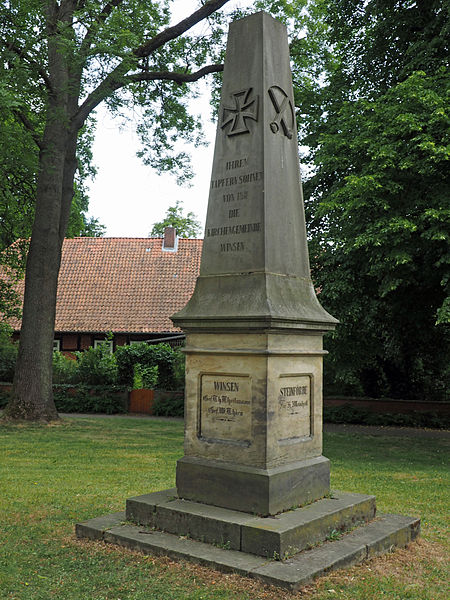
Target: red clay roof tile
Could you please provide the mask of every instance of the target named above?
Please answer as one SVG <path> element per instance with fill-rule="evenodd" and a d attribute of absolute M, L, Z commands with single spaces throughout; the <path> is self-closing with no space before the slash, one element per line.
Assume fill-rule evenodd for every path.
<path fill-rule="evenodd" d="M 76 238 L 64 240 L 58 284 L 55 332 L 101 332 L 146 333 L 177 332 L 169 317 L 184 306 L 192 294 L 199 271 L 203 239 L 179 239 L 177 252 L 162 251 L 163 240 L 159 238 Z M 20 322 L 11 323 L 15 330 L 20 329 Z M 20 282 L 18 291 L 23 294 L 23 282 Z"/>

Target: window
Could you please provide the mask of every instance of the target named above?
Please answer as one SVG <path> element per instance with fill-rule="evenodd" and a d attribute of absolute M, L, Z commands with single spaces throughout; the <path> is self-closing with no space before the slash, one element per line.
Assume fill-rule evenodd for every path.
<path fill-rule="evenodd" d="M 97 339 L 95 340 L 94 341 L 94 348 L 96 348 L 103 345 L 108 347 L 110 353 L 113 353 L 113 341 L 111 340 L 101 340 Z"/>
<path fill-rule="evenodd" d="M 61 342 L 62 341 L 58 339 L 54 339 L 53 342 L 53 351 L 60 351 Z"/>

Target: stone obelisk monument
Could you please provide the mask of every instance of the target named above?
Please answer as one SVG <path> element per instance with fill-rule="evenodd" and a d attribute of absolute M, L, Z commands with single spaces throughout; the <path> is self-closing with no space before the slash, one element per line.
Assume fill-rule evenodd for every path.
<path fill-rule="evenodd" d="M 200 276 L 189 304 L 172 318 L 186 333 L 185 455 L 177 462 L 177 488 L 158 491 L 126 499 L 126 511 L 95 518 L 76 526 L 77 536 L 98 539 L 150 553 L 165 554 L 253 577 L 294 590 L 326 572 L 407 544 L 419 534 L 420 520 L 399 515 L 376 515 L 375 496 L 329 490 L 329 462 L 322 454 L 322 335 L 337 323 L 319 304 L 310 277 L 297 149 L 297 142 L 286 28 L 263 12 L 232 23 L 228 42 Z M 326 542 L 336 531 L 343 535 L 342 539 Z"/>
<path fill-rule="evenodd" d="M 173 322 L 186 332 L 186 377 L 185 456 L 177 463 L 177 491 L 179 497 L 242 511 L 263 514 L 273 514 L 323 497 L 329 490 L 329 462 L 322 454 L 322 336 L 338 322 L 319 305 L 311 280 L 298 156 L 298 146 L 286 27 L 265 13 L 258 13 L 231 24 L 228 41 L 200 273 L 193 296 L 185 308 L 172 317 Z"/>

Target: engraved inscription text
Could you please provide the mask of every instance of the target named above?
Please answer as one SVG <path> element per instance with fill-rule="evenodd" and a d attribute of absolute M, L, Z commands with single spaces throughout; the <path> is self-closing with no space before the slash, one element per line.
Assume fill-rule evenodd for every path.
<path fill-rule="evenodd" d="M 248 442 L 251 437 L 251 382 L 248 376 L 234 375 L 206 374 L 201 377 L 200 403 L 201 409 L 200 436 L 204 438 L 226 440 L 234 442 Z"/>
<path fill-rule="evenodd" d="M 288 439 L 309 437 L 311 434 L 311 379 L 309 375 L 291 375 L 287 376 L 281 376 L 279 380 L 278 397 L 279 440 Z"/>

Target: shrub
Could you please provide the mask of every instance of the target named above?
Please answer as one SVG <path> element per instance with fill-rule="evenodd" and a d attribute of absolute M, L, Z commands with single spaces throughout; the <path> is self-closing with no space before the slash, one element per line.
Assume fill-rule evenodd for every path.
<path fill-rule="evenodd" d="M 184 417 L 184 393 L 179 391 L 175 392 L 163 391 L 156 391 L 153 406 L 153 414 L 157 416 L 161 416 Z"/>
<path fill-rule="evenodd" d="M 57 383 L 64 384 L 73 383 L 78 381 L 78 364 L 76 360 L 67 357 L 59 351 L 53 351 L 53 383 Z"/>
<path fill-rule="evenodd" d="M 117 360 L 118 374 L 118 383 L 131 388 L 133 385 L 134 365 L 139 364 L 144 368 L 158 366 L 158 378 L 157 389 L 174 389 L 174 385 L 179 385 L 179 374 L 181 370 L 180 365 L 179 351 L 175 351 L 168 344 L 164 343 L 152 345 L 142 343 L 128 346 L 122 346 L 117 349 L 115 355 Z"/>
<path fill-rule="evenodd" d="M 145 367 L 139 363 L 134 364 L 133 379 L 133 389 L 153 389 L 157 386 L 158 378 L 158 366 L 149 366 Z"/>
<path fill-rule="evenodd" d="M 58 385 L 54 386 L 54 398 L 56 407 L 58 412 L 103 413 L 110 414 L 121 413 L 126 413 L 128 409 L 128 394 L 126 390 L 117 386 L 111 385 L 88 386 L 83 384 L 76 385 Z"/>
<path fill-rule="evenodd" d="M 0 329 L 0 381 L 7 382 L 12 382 L 14 378 L 15 365 L 17 357 L 18 348 L 18 344 L 12 341 L 9 332 Z"/>
<path fill-rule="evenodd" d="M 5 408 L 9 401 L 11 396 L 9 391 L 6 391 L 0 390 L 0 409 L 1 409 Z"/>
<path fill-rule="evenodd" d="M 178 349 L 174 351 L 173 374 L 174 374 L 173 385 L 170 389 L 175 390 L 184 391 L 185 387 L 185 354 Z"/>
<path fill-rule="evenodd" d="M 355 424 L 382 426 L 395 426 L 446 429 L 450 427 L 450 420 L 448 416 L 444 415 L 438 415 L 433 412 L 421 412 L 415 411 L 407 414 L 397 413 L 375 413 L 361 407 L 355 407 L 349 404 L 340 406 L 328 407 L 324 407 L 323 414 L 323 420 L 328 423 Z"/>
<path fill-rule="evenodd" d="M 75 353 L 78 360 L 77 379 L 84 384 L 93 385 L 113 385 L 117 383 L 118 375 L 117 363 L 115 355 L 110 353 L 109 346 L 105 344 L 101 344 L 95 348 L 91 347 L 84 351 Z"/>

